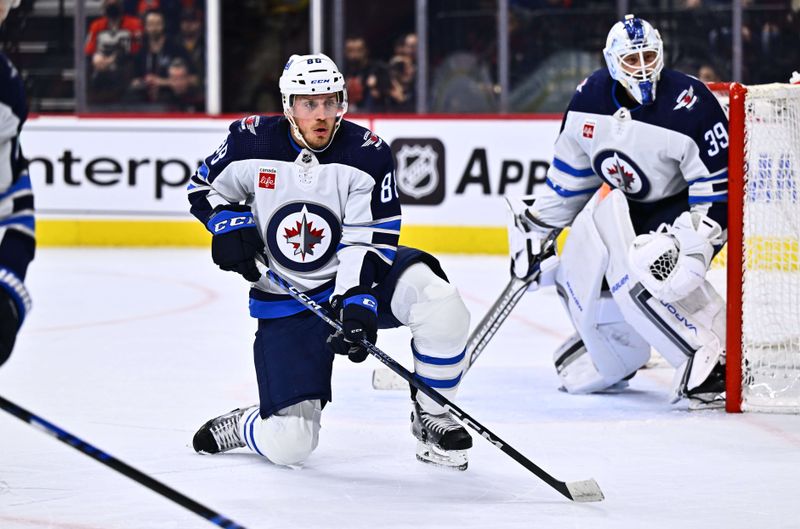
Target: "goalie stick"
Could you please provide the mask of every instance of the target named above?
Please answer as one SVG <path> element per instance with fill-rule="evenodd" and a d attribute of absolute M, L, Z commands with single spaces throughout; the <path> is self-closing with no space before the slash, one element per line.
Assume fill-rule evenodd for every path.
<path fill-rule="evenodd" d="M 363 337 L 360 343 L 371 354 L 414 387 L 445 408 L 464 424 L 474 430 L 481 436 L 567 498 L 577 502 L 594 502 L 603 500 L 604 496 L 595 479 L 571 482 L 560 481 L 535 464 L 434 389 L 418 379 L 401 365 Z M 266 273 L 271 281 L 340 333 L 343 329 L 341 322 L 329 315 L 323 307 L 298 289 L 287 280 L 267 267 L 262 262 L 257 261 L 260 270 Z"/>
<path fill-rule="evenodd" d="M 199 503 L 97 448 L 31 412 L 0 396 L 0 408 L 12 415 L 51 436 L 146 487 L 204 518 L 213 524 L 226 529 L 245 529 L 245 527 Z"/>
<path fill-rule="evenodd" d="M 531 264 L 531 268 L 526 278 L 520 278 L 512 273 L 510 280 L 496 300 L 469 336 L 466 347 L 468 362 L 464 369 L 463 375 L 467 373 L 489 342 L 494 336 L 532 283 L 538 280 L 541 274 L 541 264 L 547 258 L 555 254 L 556 240 L 560 230 L 556 230 L 542 243 L 542 251 Z M 386 369 L 378 368 L 373 371 L 372 384 L 374 389 L 381 390 L 408 389 L 403 380 Z"/>

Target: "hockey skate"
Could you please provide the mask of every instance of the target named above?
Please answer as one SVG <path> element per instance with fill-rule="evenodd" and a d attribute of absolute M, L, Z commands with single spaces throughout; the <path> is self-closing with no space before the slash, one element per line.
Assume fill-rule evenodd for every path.
<path fill-rule="evenodd" d="M 195 434 L 193 438 L 193 446 L 195 451 L 202 454 L 214 454 L 226 452 L 233 449 L 244 447 L 245 443 L 241 438 L 239 431 L 239 426 L 241 419 L 245 412 L 245 408 L 241 408 L 207 421 Z"/>
<path fill-rule="evenodd" d="M 463 426 L 454 420 L 448 411 L 441 415 L 433 415 L 422 410 L 415 401 L 414 408 L 411 414 L 412 433 L 418 439 L 416 456 L 418 460 L 431 464 L 464 471 L 468 467 L 467 450 L 472 447 L 472 438 Z"/>
<path fill-rule="evenodd" d="M 718 362 L 704 382 L 698 386 L 687 391 L 686 398 L 689 399 L 689 409 L 694 410 L 717 409 L 725 407 L 726 398 L 726 369 L 724 363 Z"/>

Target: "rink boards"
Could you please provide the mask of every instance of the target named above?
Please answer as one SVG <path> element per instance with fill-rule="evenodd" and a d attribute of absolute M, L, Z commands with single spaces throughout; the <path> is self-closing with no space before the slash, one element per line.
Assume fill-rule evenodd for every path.
<path fill-rule="evenodd" d="M 209 237 L 203 227 L 189 215 L 185 189 L 189 178 L 202 159 L 213 152 L 226 136 L 229 124 L 241 116 L 217 118 L 163 117 L 158 118 L 38 116 L 28 121 L 22 133 L 22 150 L 31 163 L 30 172 L 36 196 L 38 240 L 43 246 L 200 246 L 208 244 Z M 439 252 L 501 254 L 506 252 L 506 210 L 503 195 L 527 195 L 543 185 L 561 118 L 552 116 L 491 116 L 455 117 L 376 117 L 352 120 L 378 134 L 378 138 L 365 134 L 365 148 L 380 140 L 392 149 L 396 166 L 397 190 L 403 205 L 404 220 L 401 243 Z"/>

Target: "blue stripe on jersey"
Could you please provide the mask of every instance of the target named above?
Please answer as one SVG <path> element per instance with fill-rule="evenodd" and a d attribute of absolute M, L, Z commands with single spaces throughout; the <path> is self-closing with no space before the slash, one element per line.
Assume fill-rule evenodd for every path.
<path fill-rule="evenodd" d="M 560 186 L 554 183 L 548 178 L 546 180 L 546 184 L 551 188 L 559 195 L 563 197 L 571 197 L 581 195 L 594 193 L 600 186 L 593 187 L 588 189 L 575 191 L 567 190 Z"/>
<path fill-rule="evenodd" d="M 414 377 L 425 383 L 429 386 L 436 389 L 450 389 L 458 385 L 462 376 L 461 372 L 457 377 L 450 379 L 442 379 L 444 380 L 428 378 L 415 373 Z"/>
<path fill-rule="evenodd" d="M 719 195 L 711 196 L 688 196 L 688 204 L 691 205 L 704 203 L 721 202 L 728 202 L 728 192 Z"/>
<path fill-rule="evenodd" d="M 372 224 L 355 224 L 357 225 L 345 224 L 342 226 L 345 228 L 365 228 L 395 230 L 399 231 L 401 227 L 401 220 L 396 220 L 394 221 L 380 222 Z"/>
<path fill-rule="evenodd" d="M 443 357 L 435 357 L 419 353 L 415 347 L 412 340 L 412 350 L 414 358 L 426 364 L 443 366 L 460 364 L 459 363 L 464 359 L 466 348 L 459 354 L 455 356 L 442 358 Z"/>
<path fill-rule="evenodd" d="M 704 182 L 708 182 L 723 181 L 728 179 L 728 173 L 726 169 L 725 171 L 713 176 L 704 177 L 692 180 L 688 182 L 690 185 L 695 183 Z"/>
<path fill-rule="evenodd" d="M 10 187 L 4 193 L 0 194 L 0 201 L 7 197 L 14 193 L 18 192 L 25 189 L 31 190 L 31 181 L 29 175 L 25 174 L 27 175 L 21 177 Z"/>
<path fill-rule="evenodd" d="M 197 172 L 203 179 L 207 179 L 209 172 L 208 166 L 204 162 L 198 167 Z"/>
<path fill-rule="evenodd" d="M 306 308 L 301 303 L 292 298 L 278 301 L 266 301 L 255 299 L 251 297 L 249 301 L 249 310 L 251 317 L 262 319 L 271 319 L 280 318 L 293 315 L 302 312 Z M 332 287 L 309 297 L 318 303 L 324 303 L 329 299 L 334 289 Z"/>
<path fill-rule="evenodd" d="M 245 435 L 248 446 L 256 452 L 263 457 L 265 457 L 263 453 L 259 449 L 256 444 L 253 432 L 255 421 L 260 418 L 259 410 L 255 409 L 248 417 L 246 421 L 245 428 Z"/>
<path fill-rule="evenodd" d="M 0 220 L 0 226 L 21 225 L 31 230 L 35 230 L 35 220 L 33 215 L 18 215 L 20 216 L 13 217 L 6 219 Z"/>
<path fill-rule="evenodd" d="M 575 168 L 563 161 L 558 158 L 554 157 L 553 160 L 553 166 L 560 171 L 575 177 L 585 177 L 594 176 L 594 171 L 591 167 L 584 169 L 579 169 Z"/>

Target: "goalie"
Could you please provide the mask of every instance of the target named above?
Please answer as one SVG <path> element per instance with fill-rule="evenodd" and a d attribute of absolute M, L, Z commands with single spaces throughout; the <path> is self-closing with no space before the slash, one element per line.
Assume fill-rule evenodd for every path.
<path fill-rule="evenodd" d="M 690 408 L 720 407 L 724 403 L 725 303 L 705 277 L 712 258 L 725 242 L 727 222 L 727 173 L 728 121 L 720 105 L 702 81 L 678 72 L 664 69 L 663 45 L 659 32 L 644 20 L 628 15 L 610 29 L 604 51 L 607 68 L 595 72 L 578 86 L 564 117 L 544 192 L 511 204 L 515 219 L 509 231 L 514 275 L 525 278 L 540 260 L 543 242 L 557 229 L 572 226 L 552 279 L 577 332 L 554 353 L 555 366 L 567 393 L 587 393 L 619 389 L 649 360 L 651 345 L 676 369 L 672 401 L 690 398 Z"/>

